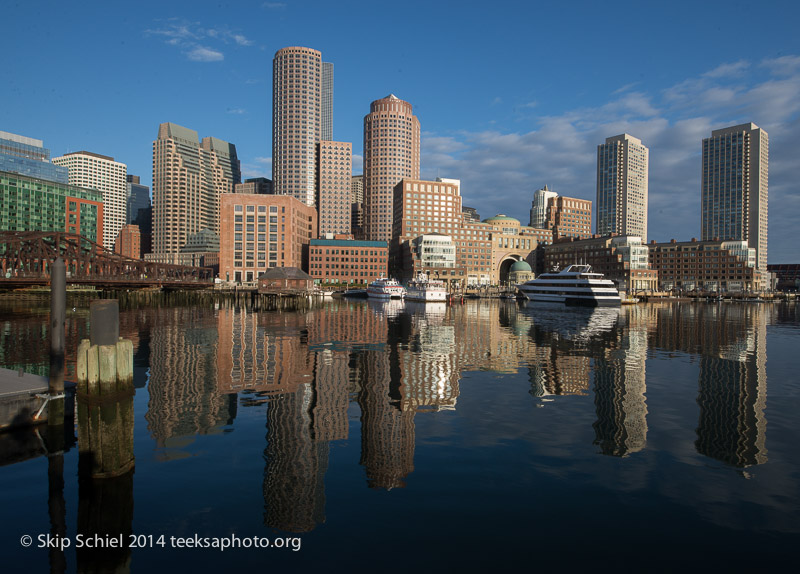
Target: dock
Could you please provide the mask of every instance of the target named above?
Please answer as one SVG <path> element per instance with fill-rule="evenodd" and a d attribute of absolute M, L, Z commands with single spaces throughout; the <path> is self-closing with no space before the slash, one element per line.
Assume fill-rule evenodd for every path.
<path fill-rule="evenodd" d="M 49 382 L 47 377 L 8 369 L 0 368 L 0 431 L 46 422 L 47 418 L 47 408 L 43 409 L 38 417 L 36 416 L 46 399 L 36 396 L 47 394 Z"/>

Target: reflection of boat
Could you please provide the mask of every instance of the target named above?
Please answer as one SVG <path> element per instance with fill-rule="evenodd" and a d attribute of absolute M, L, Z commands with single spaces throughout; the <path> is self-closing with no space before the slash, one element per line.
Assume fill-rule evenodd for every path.
<path fill-rule="evenodd" d="M 396 280 L 387 278 L 379 278 L 369 284 L 367 290 L 367 297 L 382 299 L 397 298 L 404 298 L 406 289 Z"/>
<path fill-rule="evenodd" d="M 444 281 L 429 279 L 426 273 L 419 273 L 416 278 L 409 282 L 406 292 L 406 299 L 411 301 L 432 302 L 446 302 L 447 298 L 447 292 Z"/>
<path fill-rule="evenodd" d="M 540 306 L 526 302 L 522 308 L 532 319 L 532 331 L 547 337 L 554 336 L 558 339 L 576 342 L 590 340 L 611 332 L 615 329 L 621 313 L 620 308 L 599 308 L 593 309 L 579 308 L 570 308 L 551 306 Z"/>
<path fill-rule="evenodd" d="M 580 264 L 572 264 L 562 271 L 542 274 L 537 278 L 518 285 L 518 289 L 531 301 L 561 303 L 568 305 L 599 307 L 618 307 L 621 303 L 620 295 L 613 282 L 603 278 L 603 274 L 591 272 L 591 266 Z"/>
<path fill-rule="evenodd" d="M 404 308 L 404 301 L 401 299 L 382 299 L 368 298 L 368 305 L 373 311 L 379 315 L 384 315 L 388 317 L 394 317 L 400 314 Z"/>

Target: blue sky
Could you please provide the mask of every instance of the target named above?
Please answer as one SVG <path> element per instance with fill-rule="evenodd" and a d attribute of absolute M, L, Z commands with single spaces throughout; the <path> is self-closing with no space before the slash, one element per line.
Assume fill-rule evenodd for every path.
<path fill-rule="evenodd" d="M 770 262 L 800 262 L 795 226 L 800 219 L 800 7 L 797 2 L 467 2 L 324 2 L 310 1 L 236 2 L 49 2 L 30 0 L 4 3 L 0 44 L 3 78 L 0 112 L 0 130 L 42 139 L 55 155 L 83 149 L 113 156 L 149 185 L 151 178 L 151 147 L 160 122 L 170 121 L 236 144 L 245 177 L 271 175 L 271 61 L 277 49 L 294 44 L 318 49 L 334 67 L 334 139 L 353 142 L 355 173 L 360 173 L 364 117 L 371 101 L 393 93 L 412 104 L 422 126 L 422 178 L 448 177 L 461 179 L 464 204 L 476 207 L 484 218 L 501 212 L 527 222 L 533 191 L 546 183 L 561 194 L 595 200 L 596 146 L 609 136 L 628 131 L 650 148 L 649 231 L 651 240 L 688 239 L 700 235 L 700 145 L 712 130 L 752 120 L 770 134 Z"/>

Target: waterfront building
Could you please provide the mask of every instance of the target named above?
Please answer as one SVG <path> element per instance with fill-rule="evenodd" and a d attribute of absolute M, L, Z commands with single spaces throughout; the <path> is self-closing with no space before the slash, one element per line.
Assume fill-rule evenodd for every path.
<path fill-rule="evenodd" d="M 324 139 L 332 140 L 332 66 L 323 65 L 321 53 L 314 49 L 302 47 L 288 47 L 277 51 L 273 60 L 273 99 L 272 164 L 274 193 L 291 196 L 310 206 L 314 206 L 317 192 L 317 144 Z M 325 86 L 325 101 L 323 105 L 323 86 Z"/>
<path fill-rule="evenodd" d="M 703 140 L 702 157 L 702 172 L 701 239 L 706 240 L 743 240 L 756 250 L 756 266 L 760 272 L 766 272 L 767 266 L 768 231 L 768 195 L 769 141 L 767 132 L 752 123 L 748 123 L 712 131 L 711 137 Z"/>
<path fill-rule="evenodd" d="M 145 210 L 151 207 L 150 195 L 150 191 L 149 187 L 141 184 L 139 176 L 128 174 L 126 176 L 126 223 L 130 224 L 134 223 L 138 216 L 140 210 Z"/>
<path fill-rule="evenodd" d="M 607 138 L 604 144 L 598 145 L 597 156 L 597 234 L 603 236 L 611 234 L 639 236 L 645 242 L 647 237 L 649 149 L 638 139 L 626 133 L 616 136 Z"/>
<path fill-rule="evenodd" d="M 123 256 L 136 259 L 141 259 L 142 254 L 141 249 L 141 234 L 138 226 L 133 224 L 125 224 L 116 237 L 114 248 L 114 252 Z"/>
<path fill-rule="evenodd" d="M 592 213 L 592 201 L 582 199 L 560 196 L 550 197 L 547 207 L 544 228 L 552 229 L 553 241 L 563 237 L 572 237 L 583 239 L 592 237 L 591 229 Z"/>
<path fill-rule="evenodd" d="M 608 279 L 614 281 L 620 291 L 625 291 L 633 297 L 635 293 L 656 291 L 658 286 L 658 272 L 650 268 L 648 246 L 642 243 L 641 238 L 634 236 L 613 236 L 585 239 L 564 238 L 544 247 L 544 267 L 546 271 L 558 268 L 562 270 L 573 263 L 590 264 L 593 272 L 601 273 Z"/>
<path fill-rule="evenodd" d="M 536 228 L 545 228 L 545 222 L 547 218 L 550 199 L 557 197 L 557 193 L 551 190 L 545 184 L 544 188 L 535 191 L 530 212 L 530 219 L 529 226 Z"/>
<path fill-rule="evenodd" d="M 308 270 L 307 252 L 309 241 L 317 237 L 317 212 L 313 206 L 309 206 L 290 196 L 281 195 L 224 194 L 221 204 L 220 259 L 219 277 L 227 281 L 254 281 L 270 267 L 295 267 Z"/>
<path fill-rule="evenodd" d="M 394 187 L 392 237 L 390 245 L 390 274 L 400 279 L 407 280 L 422 271 L 434 276 L 438 274 L 440 279 L 467 284 L 490 283 L 492 274 L 490 228 L 482 223 L 464 222 L 459 185 L 438 180 L 433 182 L 413 179 L 403 179 Z M 456 254 L 455 266 L 447 269 L 425 268 L 412 243 L 418 236 L 438 234 L 450 237 L 455 242 Z"/>
<path fill-rule="evenodd" d="M 0 229 L 10 231 L 61 231 L 80 235 L 99 244 L 103 245 L 103 228 L 104 210 L 102 193 L 94 189 L 88 189 L 68 184 L 35 178 L 15 173 L 0 171 Z"/>
<path fill-rule="evenodd" d="M 760 291 L 765 287 L 763 277 L 756 267 L 756 249 L 748 246 L 747 241 L 698 241 L 694 238 L 690 241 L 679 242 L 673 239 L 669 242 L 657 243 L 653 240 L 649 246 L 650 268 L 658 272 L 659 290 L 664 291 L 680 290 L 686 292 L 698 290 L 725 293 L 753 291 Z"/>
<path fill-rule="evenodd" d="M 234 186 L 234 193 L 257 194 L 269 194 L 273 193 L 272 180 L 264 177 L 259 177 L 255 178 L 246 179 L 243 183 L 236 183 Z"/>
<path fill-rule="evenodd" d="M 220 234 L 220 197 L 233 192 L 235 184 L 240 181 L 240 165 L 234 145 L 213 137 L 198 138 L 197 132 L 172 123 L 163 123 L 159 126 L 158 137 L 153 144 L 153 252 L 147 259 L 164 263 L 175 262 L 180 251 L 190 236 L 206 228 L 216 234 Z"/>
<path fill-rule="evenodd" d="M 388 247 L 386 242 L 358 240 L 353 240 L 352 236 L 338 235 L 331 239 L 322 238 L 310 240 L 309 249 L 309 274 L 317 281 L 323 283 L 344 283 L 367 284 L 379 278 L 387 276 Z"/>
<path fill-rule="evenodd" d="M 67 168 L 50 162 L 50 150 L 43 147 L 43 141 L 3 131 L 0 131 L 0 171 L 15 173 L 38 179 L 65 184 L 69 183 Z"/>
<path fill-rule="evenodd" d="M 335 234 L 351 234 L 351 209 L 352 187 L 351 177 L 352 168 L 351 143 L 328 141 L 323 141 L 318 144 L 318 184 L 317 205 L 320 237 Z"/>
<path fill-rule="evenodd" d="M 377 241 L 391 241 L 393 234 L 393 189 L 403 179 L 418 180 L 420 165 L 420 124 L 413 112 L 411 104 L 392 95 L 373 101 L 370 106 L 370 113 L 364 117 L 364 144 L 363 148 L 364 176 L 364 232 L 366 239 Z"/>
<path fill-rule="evenodd" d="M 489 227 L 490 234 L 492 265 L 492 272 L 491 283 L 496 284 L 515 284 L 509 275 L 512 267 L 518 262 L 525 261 L 532 267 L 536 266 L 537 248 L 541 245 L 546 245 L 553 242 L 553 232 L 548 229 L 540 229 L 522 225 L 518 219 L 501 214 L 485 219 L 483 223 Z"/>
<path fill-rule="evenodd" d="M 188 236 L 186 244 L 181 249 L 176 262 L 181 265 L 213 268 L 215 277 L 218 273 L 219 269 L 220 238 L 217 234 L 208 229 L 203 229 L 198 232 Z"/>
<path fill-rule="evenodd" d="M 68 178 L 69 184 L 90 189 L 97 189 L 102 193 L 104 206 L 103 221 L 103 247 L 113 252 L 116 237 L 123 225 L 127 223 L 126 219 L 127 197 L 127 165 L 113 160 L 115 158 L 86 151 L 80 151 L 66 154 L 52 159 L 53 164 L 68 168 Z"/>

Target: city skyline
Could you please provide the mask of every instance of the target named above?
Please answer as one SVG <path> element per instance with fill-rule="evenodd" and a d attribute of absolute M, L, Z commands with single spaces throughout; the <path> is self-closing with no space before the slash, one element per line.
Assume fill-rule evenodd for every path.
<path fill-rule="evenodd" d="M 335 8 L 313 3 L 273 3 L 229 10 L 178 3 L 167 14 L 147 4 L 115 25 L 97 26 L 97 13 L 91 5 L 42 11 L 23 5 L 9 7 L 9 22 L 30 23 L 45 39 L 8 64 L 11 80 L 0 119 L 0 129 L 45 141 L 53 156 L 86 149 L 114 157 L 151 185 L 150 150 L 153 129 L 162 122 L 174 122 L 236 144 L 245 177 L 271 176 L 271 60 L 277 50 L 291 45 L 317 49 L 336 66 L 333 113 L 334 139 L 353 143 L 353 172 L 361 173 L 363 118 L 370 102 L 391 92 L 411 104 L 422 125 L 420 178 L 430 180 L 438 176 L 461 179 L 463 200 L 486 217 L 502 212 L 525 222 L 534 191 L 546 184 L 561 195 L 594 200 L 596 146 L 610 136 L 627 132 L 642 140 L 650 150 L 648 240 L 700 238 L 701 142 L 714 130 L 752 121 L 770 133 L 770 263 L 796 261 L 789 233 L 800 215 L 798 196 L 800 134 L 793 130 L 800 108 L 800 45 L 791 33 L 791 15 L 799 12 L 791 3 L 719 11 L 713 3 L 694 8 L 691 20 L 676 10 L 652 8 L 626 21 L 641 49 L 620 68 L 603 63 L 604 34 L 595 26 L 578 42 L 570 41 L 594 20 L 612 22 L 615 16 L 587 3 L 579 9 L 515 6 L 516 17 L 511 22 L 502 6 L 490 14 L 472 5 L 455 15 L 441 7 L 417 5 L 393 23 L 411 31 L 393 60 L 380 50 L 364 50 L 365 45 L 385 38 L 363 23 L 381 16 L 354 9 L 348 15 L 365 33 L 358 42 L 334 33 Z M 722 39 L 741 21 L 768 32 L 761 43 L 733 44 Z M 49 61 L 56 48 L 61 57 L 91 52 L 97 61 L 76 74 Z M 5 53 L 17 53 L 27 28 L 18 25 L 0 40 Z M 126 70 L 125 88 L 108 83 L 102 65 L 110 61 Z M 528 32 L 533 15 L 540 26 L 533 43 Z M 655 17 L 662 23 L 656 28 L 645 24 Z"/>

